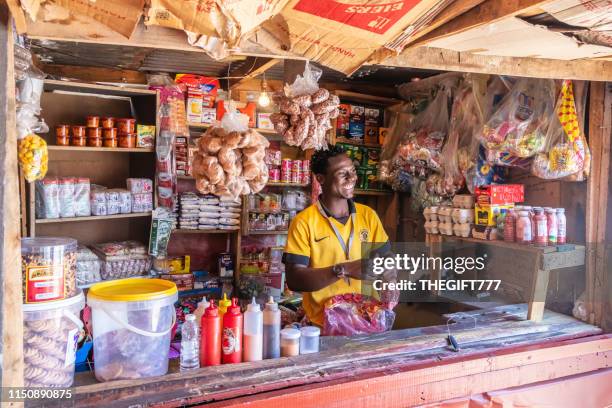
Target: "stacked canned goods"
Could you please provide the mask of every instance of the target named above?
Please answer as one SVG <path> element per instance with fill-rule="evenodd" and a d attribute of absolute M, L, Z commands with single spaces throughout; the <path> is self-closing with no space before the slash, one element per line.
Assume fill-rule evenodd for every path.
<path fill-rule="evenodd" d="M 269 171 L 269 181 L 274 182 L 298 184 L 310 184 L 310 160 L 301 160 L 297 159 L 293 160 L 284 158 L 281 162 L 281 166 L 280 170 L 272 168 Z"/>

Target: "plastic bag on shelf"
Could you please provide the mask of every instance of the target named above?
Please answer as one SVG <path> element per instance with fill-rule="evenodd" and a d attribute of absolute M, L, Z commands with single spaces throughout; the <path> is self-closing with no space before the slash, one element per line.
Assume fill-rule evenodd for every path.
<path fill-rule="evenodd" d="M 495 111 L 484 126 L 480 137 L 483 145 L 489 149 L 509 153 L 514 156 L 522 158 L 531 157 L 538 153 L 543 151 L 551 113 L 554 108 L 555 85 L 553 80 L 525 78 L 517 80 L 509 94 L 505 96 Z"/>
<path fill-rule="evenodd" d="M 563 82 L 561 91 L 557 101 L 555 112 L 548 130 L 546 145 L 546 153 L 539 154 L 534 158 L 531 170 L 535 176 L 545 179 L 559 179 L 568 177 L 572 180 L 582 180 L 588 176 L 590 168 L 590 152 L 578 117 L 574 95 L 572 81 L 567 80 Z"/>
<path fill-rule="evenodd" d="M 284 89 L 285 95 L 290 98 L 305 95 L 309 95 L 315 93 L 319 88 L 318 82 L 322 74 L 322 70 L 312 65 L 307 61 L 305 64 L 305 68 L 302 75 L 298 75 L 291 85 L 285 83 Z"/>
<path fill-rule="evenodd" d="M 395 313 L 388 308 L 386 304 L 370 297 L 359 294 L 345 294 L 343 295 L 337 295 L 329 299 L 326 303 L 324 313 L 324 322 L 322 335 L 327 336 L 350 336 L 362 334 L 368 334 L 379 333 L 391 330 L 395 317 Z"/>

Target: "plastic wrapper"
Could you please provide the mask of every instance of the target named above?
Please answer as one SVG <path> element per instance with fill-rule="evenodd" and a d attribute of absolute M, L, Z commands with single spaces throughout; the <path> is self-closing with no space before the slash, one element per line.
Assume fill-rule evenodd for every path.
<path fill-rule="evenodd" d="M 326 303 L 324 313 L 324 323 L 322 335 L 327 336 L 350 336 L 362 334 L 368 334 L 379 333 L 391 330 L 395 317 L 395 313 L 387 308 L 386 304 L 367 296 L 359 294 L 345 294 L 343 295 L 337 295 L 329 299 Z"/>
<path fill-rule="evenodd" d="M 90 190 L 90 203 L 91 215 L 100 216 L 107 215 L 107 203 L 106 198 L 105 187 L 96 185 L 91 185 Z"/>
<path fill-rule="evenodd" d="M 115 215 L 120 213 L 120 209 L 121 205 L 119 191 L 115 189 L 107 190 L 105 192 L 106 209 L 107 215 Z"/>
<path fill-rule="evenodd" d="M 507 152 L 519 158 L 531 157 L 544 150 L 546 137 L 551 115 L 554 109 L 555 93 L 554 80 L 521 78 L 514 84 L 510 93 L 506 95 L 482 129 L 481 142 L 486 148 L 502 152 Z"/>
<path fill-rule="evenodd" d="M 141 212 L 148 212 L 153 210 L 153 198 L 152 193 L 143 193 L 141 194 L 132 194 L 132 212 L 136 213 Z"/>
<path fill-rule="evenodd" d="M 563 82 L 561 91 L 556 105 L 555 114 L 547 135 L 546 153 L 538 154 L 533 161 L 531 169 L 535 176 L 545 179 L 555 179 L 568 178 L 572 181 L 579 181 L 588 176 L 590 168 L 590 152 L 577 112 L 572 81 L 567 80 Z"/>
<path fill-rule="evenodd" d="M 153 191 L 153 183 L 151 179 L 143 178 L 128 178 L 126 181 L 127 185 L 127 189 L 133 194 L 137 194 L 152 193 Z"/>
<path fill-rule="evenodd" d="M 100 268 L 101 270 L 101 262 L 97 255 L 85 246 L 79 245 L 76 255 L 76 274 L 77 286 L 86 285 L 101 281 Z"/>
<path fill-rule="evenodd" d="M 74 217 L 75 215 L 74 201 L 75 185 L 76 179 L 67 177 L 59 179 L 59 193 L 60 213 L 60 217 Z"/>
<path fill-rule="evenodd" d="M 487 151 L 482 145 L 479 148 L 478 158 L 475 166 L 466 172 L 466 184 L 470 192 L 473 193 L 476 187 L 493 184 L 503 184 L 507 175 L 507 171 L 505 167 L 493 165 L 487 159 Z"/>
<path fill-rule="evenodd" d="M 89 178 L 77 178 L 76 181 L 74 191 L 74 204 L 75 216 L 80 217 L 87 216 L 91 216 L 90 193 L 90 182 Z"/>
<path fill-rule="evenodd" d="M 60 217 L 60 209 L 59 186 L 58 180 L 54 178 L 49 179 L 44 179 L 36 182 L 35 199 L 35 204 L 36 218 L 41 219 L 51 219 Z"/>
<path fill-rule="evenodd" d="M 26 181 L 31 182 L 43 179 L 47 173 L 48 167 L 48 155 L 47 144 L 44 139 L 35 134 L 31 133 L 19 140 L 18 146 L 18 158 Z"/>
<path fill-rule="evenodd" d="M 147 254 L 145 246 L 137 241 L 124 241 L 122 242 L 112 242 L 93 245 L 92 249 L 100 258 L 102 262 L 101 264 L 100 275 L 103 280 L 116 279 L 142 275 L 148 273 L 151 267 L 151 259 Z"/>

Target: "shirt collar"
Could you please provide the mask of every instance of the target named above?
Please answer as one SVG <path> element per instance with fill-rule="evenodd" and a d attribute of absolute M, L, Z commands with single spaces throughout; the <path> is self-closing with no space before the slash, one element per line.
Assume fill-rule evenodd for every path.
<path fill-rule="evenodd" d="M 354 201 L 351 199 L 347 199 L 349 210 L 349 214 L 351 215 L 356 213 L 356 207 Z M 321 207 L 327 216 L 328 217 L 332 217 L 332 215 L 328 209 L 325 206 L 320 199 L 322 195 L 319 195 L 319 196 L 318 200 L 321 206 Z"/>

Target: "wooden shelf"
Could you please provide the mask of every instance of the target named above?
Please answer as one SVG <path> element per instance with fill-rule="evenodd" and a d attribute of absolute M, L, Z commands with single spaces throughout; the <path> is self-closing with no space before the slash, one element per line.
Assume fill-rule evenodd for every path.
<path fill-rule="evenodd" d="M 288 231 L 272 231 L 274 230 L 268 231 L 255 231 L 251 230 L 247 233 L 250 235 L 287 235 L 288 233 Z"/>
<path fill-rule="evenodd" d="M 378 144 L 368 143 L 356 142 L 351 140 L 345 139 L 340 139 L 336 138 L 336 144 L 340 143 L 344 144 L 348 144 L 350 145 L 366 147 L 373 148 L 382 148 L 382 145 Z"/>
<path fill-rule="evenodd" d="M 66 151 L 89 152 L 93 152 L 126 153 L 152 153 L 156 152 L 154 148 L 119 148 L 97 147 L 84 147 L 68 146 L 48 145 L 48 151 Z"/>
<path fill-rule="evenodd" d="M 346 100 L 350 101 L 357 102 L 382 105 L 391 105 L 396 104 L 401 102 L 401 100 L 386 97 L 371 95 L 363 94 L 349 91 L 339 90 L 332 92 L 339 97 L 342 101 Z"/>
<path fill-rule="evenodd" d="M 224 229 L 175 229 L 171 231 L 173 232 L 171 233 L 183 234 L 232 234 L 240 231 L 240 229 L 234 229 L 230 230 Z"/>
<path fill-rule="evenodd" d="M 189 122 L 188 124 L 189 128 L 194 129 L 206 129 L 212 126 L 208 124 Z M 252 129 L 262 134 L 277 135 L 277 133 L 275 130 L 271 129 L 251 128 Z"/>
<path fill-rule="evenodd" d="M 379 196 L 383 196 L 390 195 L 394 192 L 387 190 L 361 190 L 357 189 L 353 191 L 355 195 L 360 195 Z"/>
<path fill-rule="evenodd" d="M 439 234 L 427 234 L 430 238 L 437 237 L 441 237 L 442 240 L 453 241 L 457 241 L 498 247 L 516 251 L 526 251 L 547 254 L 558 252 L 566 252 L 584 248 L 582 245 L 572 244 L 565 244 L 561 245 L 540 247 L 533 245 L 522 244 L 500 240 L 494 240 L 492 241 L 479 239 L 471 237 L 466 238 Z"/>
<path fill-rule="evenodd" d="M 311 184 L 295 183 L 290 183 L 274 182 L 265 183 L 267 187 L 299 187 L 304 188 L 309 186 Z"/>
<path fill-rule="evenodd" d="M 152 213 L 150 212 L 144 212 L 140 213 L 118 214 L 114 215 L 100 216 L 72 217 L 68 218 L 40 219 L 36 219 L 36 224 L 49 224 L 54 223 L 77 222 L 92 221 L 105 220 L 120 219 L 131 218 L 146 217 L 150 217 Z"/>
<path fill-rule="evenodd" d="M 128 97 L 133 96 L 155 96 L 157 92 L 153 90 L 109 85 L 104 85 L 89 83 L 67 81 L 55 80 L 44 80 L 44 91 L 64 91 L 95 94 L 122 96 Z"/>

